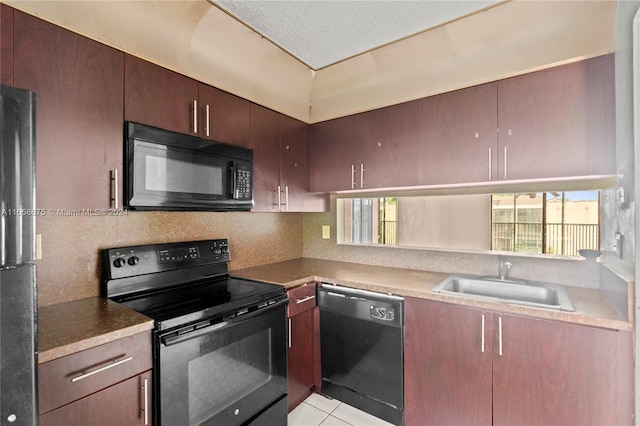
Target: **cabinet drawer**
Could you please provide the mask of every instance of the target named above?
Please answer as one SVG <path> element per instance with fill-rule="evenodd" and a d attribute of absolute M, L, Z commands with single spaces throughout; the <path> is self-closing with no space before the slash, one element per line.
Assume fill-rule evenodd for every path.
<path fill-rule="evenodd" d="M 151 372 L 149 371 L 131 378 L 86 397 L 40 416 L 39 421 L 39 426 L 54 426 L 115 425 L 152 425 L 151 410 Z"/>
<path fill-rule="evenodd" d="M 39 365 L 38 371 L 39 397 L 39 413 L 42 414 L 146 371 L 152 369 L 152 354 L 151 331 L 124 338 L 48 362 Z"/>
<path fill-rule="evenodd" d="M 288 317 L 291 317 L 297 314 L 313 308 L 317 305 L 316 300 L 316 283 L 308 283 L 287 291 L 287 295 L 289 299 L 288 312 Z"/>

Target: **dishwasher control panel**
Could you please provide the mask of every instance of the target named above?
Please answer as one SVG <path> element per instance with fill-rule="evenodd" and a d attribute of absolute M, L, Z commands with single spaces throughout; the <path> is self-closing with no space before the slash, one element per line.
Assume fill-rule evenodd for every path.
<path fill-rule="evenodd" d="M 370 317 L 374 319 L 384 320 L 389 321 L 395 321 L 395 309 L 387 307 L 378 305 L 370 305 Z"/>

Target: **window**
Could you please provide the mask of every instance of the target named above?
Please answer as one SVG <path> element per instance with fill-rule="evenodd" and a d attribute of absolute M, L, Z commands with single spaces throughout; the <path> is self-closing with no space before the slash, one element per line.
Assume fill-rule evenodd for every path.
<path fill-rule="evenodd" d="M 358 198 L 345 200 L 338 204 L 339 216 L 343 219 L 339 228 L 339 243 L 377 244 L 396 245 L 397 205 L 396 198 L 383 198 Z"/>
<path fill-rule="evenodd" d="M 492 195 L 492 250 L 534 253 L 542 253 L 577 256 L 580 249 L 592 249 L 599 250 L 599 191 L 575 191 L 571 192 L 552 192 Z"/>

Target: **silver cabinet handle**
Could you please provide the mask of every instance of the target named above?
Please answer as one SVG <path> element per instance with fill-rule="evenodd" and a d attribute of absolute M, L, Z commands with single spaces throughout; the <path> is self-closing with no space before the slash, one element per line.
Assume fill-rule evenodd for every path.
<path fill-rule="evenodd" d="M 506 181 L 507 177 L 507 167 L 508 163 L 507 156 L 507 146 L 504 146 L 504 178 Z"/>
<path fill-rule="evenodd" d="M 143 394 L 143 406 L 142 410 L 141 410 L 144 417 L 144 425 L 148 425 L 149 423 L 149 411 L 148 407 L 149 403 L 148 390 L 148 379 L 144 377 L 143 382 L 143 383 L 141 387 Z"/>
<path fill-rule="evenodd" d="M 197 134 L 198 132 L 198 115 L 197 100 L 193 100 L 193 133 Z"/>
<path fill-rule="evenodd" d="M 360 172 L 360 187 L 361 189 L 364 188 L 364 174 L 365 168 L 364 170 L 364 165 L 365 164 L 361 163 Z"/>
<path fill-rule="evenodd" d="M 118 169 L 114 169 L 110 171 L 110 178 L 112 186 L 112 192 L 111 203 L 114 209 L 118 209 L 119 207 L 119 195 L 118 190 L 119 186 L 118 177 Z"/>
<path fill-rule="evenodd" d="M 282 206 L 281 197 L 281 187 L 279 184 L 277 187 L 277 197 L 278 211 L 281 211 L 281 204 Z"/>
<path fill-rule="evenodd" d="M 499 317 L 499 331 L 498 329 L 499 335 L 499 355 L 502 356 L 503 354 L 503 348 L 502 329 L 502 319 L 503 318 Z"/>
<path fill-rule="evenodd" d="M 211 136 L 210 135 L 210 105 L 207 104 L 205 107 L 205 132 L 207 137 Z"/>
<path fill-rule="evenodd" d="M 292 346 L 292 321 L 290 317 L 288 320 L 288 347 L 291 348 Z"/>
<path fill-rule="evenodd" d="M 316 296 L 315 295 L 311 295 L 306 297 L 305 297 L 302 299 L 296 299 L 296 304 L 300 304 L 316 298 Z"/>
<path fill-rule="evenodd" d="M 289 196 L 288 185 L 285 185 L 285 210 L 289 211 L 288 199 L 289 201 Z"/>
<path fill-rule="evenodd" d="M 108 361 L 108 364 L 94 370 L 87 371 L 82 373 L 81 375 L 71 379 L 71 382 L 76 382 L 87 378 L 98 373 L 103 372 L 107 370 L 112 368 L 130 361 L 134 358 L 132 356 L 130 357 L 121 359 L 117 359 L 112 361 Z"/>
<path fill-rule="evenodd" d="M 352 178 L 351 185 L 351 189 L 355 189 L 355 165 L 352 164 L 351 169 L 351 174 Z"/>
<path fill-rule="evenodd" d="M 492 180 L 492 150 L 493 149 L 489 148 L 488 153 L 488 166 L 489 164 L 488 170 L 488 174 L 489 180 Z"/>
<path fill-rule="evenodd" d="M 485 316 L 486 315 L 482 314 L 482 319 L 481 324 L 482 322 L 481 339 L 481 352 L 484 353 L 485 351 Z"/>

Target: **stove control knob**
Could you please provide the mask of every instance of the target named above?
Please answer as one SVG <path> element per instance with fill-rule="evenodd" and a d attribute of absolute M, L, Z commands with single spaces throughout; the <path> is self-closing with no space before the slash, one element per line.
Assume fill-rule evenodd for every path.
<path fill-rule="evenodd" d="M 130 256 L 127 261 L 129 265 L 133 266 L 137 265 L 140 261 L 139 257 L 135 256 Z"/>
<path fill-rule="evenodd" d="M 118 258 L 117 258 L 113 261 L 113 265 L 117 268 L 123 267 L 126 263 L 126 261 L 124 258 L 120 257 Z"/>

